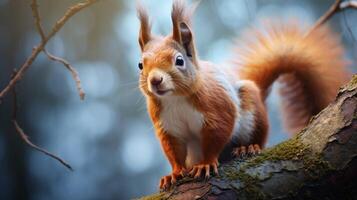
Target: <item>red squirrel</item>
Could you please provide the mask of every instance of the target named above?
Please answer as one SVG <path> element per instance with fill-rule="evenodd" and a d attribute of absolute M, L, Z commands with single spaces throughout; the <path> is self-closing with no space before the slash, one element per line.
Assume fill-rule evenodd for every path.
<path fill-rule="evenodd" d="M 230 153 L 236 156 L 259 153 L 266 143 L 269 127 L 265 100 L 273 83 L 278 79 L 281 84 L 282 109 L 286 120 L 285 124 L 290 132 L 296 132 L 306 125 L 312 115 L 316 114 L 331 102 L 337 93 L 338 89 L 347 79 L 348 75 L 343 57 L 343 50 L 337 37 L 324 26 L 307 34 L 294 24 L 266 25 L 264 30 L 258 29 L 249 30 L 240 43 L 235 43 L 236 52 L 232 68 L 223 68 L 207 61 L 200 60 L 195 46 L 194 37 L 191 27 L 191 18 L 194 8 L 186 6 L 183 0 L 174 0 L 171 14 L 173 29 L 171 34 L 166 36 L 159 36 L 151 34 L 148 14 L 142 5 L 137 7 L 138 17 L 140 21 L 139 43 L 141 50 L 141 60 L 138 65 L 140 72 L 139 86 L 146 99 L 148 111 L 164 152 L 172 167 L 172 173 L 161 178 L 160 189 L 167 189 L 187 172 L 192 176 L 196 178 L 203 176 L 209 177 L 211 172 L 218 175 L 218 161 L 230 159 Z"/>

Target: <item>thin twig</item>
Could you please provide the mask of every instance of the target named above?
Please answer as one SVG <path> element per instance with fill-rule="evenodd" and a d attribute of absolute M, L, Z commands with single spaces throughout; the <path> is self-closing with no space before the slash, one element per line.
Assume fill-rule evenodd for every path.
<path fill-rule="evenodd" d="M 2 99 L 14 86 L 18 81 L 20 81 L 25 72 L 37 57 L 40 52 L 44 50 L 45 46 L 50 39 L 57 33 L 70 18 L 81 10 L 93 4 L 99 0 L 86 0 L 84 1 L 76 4 L 68 8 L 68 9 L 62 17 L 56 22 L 48 36 L 43 39 L 37 46 L 33 48 L 31 55 L 27 58 L 25 62 L 20 68 L 18 72 L 9 82 L 5 87 L 0 93 L 0 99 Z"/>
<path fill-rule="evenodd" d="M 70 18 L 81 10 L 89 6 L 98 0 L 87 0 L 76 4 L 72 6 L 65 12 L 64 16 L 59 19 L 55 24 L 52 29 L 50 33 L 47 37 L 42 27 L 40 14 L 39 13 L 37 0 L 32 0 L 31 4 L 30 4 L 35 23 L 36 28 L 41 38 L 41 42 L 37 46 L 33 48 L 31 55 L 27 58 L 24 64 L 20 67 L 19 71 L 14 70 L 14 72 L 8 84 L 0 93 L 0 101 L 11 89 L 13 92 L 13 98 L 14 102 L 13 111 L 13 119 L 12 121 L 15 127 L 16 131 L 24 142 L 34 149 L 43 153 L 55 159 L 61 163 L 66 167 L 71 170 L 73 170 L 71 166 L 65 161 L 59 157 L 40 147 L 32 143 L 24 132 L 19 125 L 16 119 L 17 109 L 16 83 L 20 81 L 25 72 L 31 65 L 41 51 L 42 51 L 52 60 L 62 63 L 71 73 L 76 82 L 79 93 L 81 99 L 85 97 L 77 71 L 65 60 L 61 58 L 54 56 L 46 51 L 45 46 L 50 39 L 59 31 L 68 20 Z"/>
<path fill-rule="evenodd" d="M 97 2 L 99 0 L 86 0 L 82 2 L 68 8 L 64 15 L 57 21 L 46 39 L 52 38 L 62 27 L 70 18 L 81 10 Z"/>
<path fill-rule="evenodd" d="M 323 16 L 321 16 L 312 28 L 310 32 L 313 30 L 317 29 L 319 27 L 323 24 L 329 19 L 337 12 L 338 12 L 340 8 L 340 4 L 342 0 L 336 0 L 335 2 Z"/>
<path fill-rule="evenodd" d="M 334 3 L 324 15 L 320 17 L 313 27 L 308 31 L 307 35 L 308 35 L 312 32 L 318 28 L 327 21 L 333 16 L 337 13 L 349 8 L 353 8 L 357 9 L 357 1 L 348 1 L 336 0 Z"/>
<path fill-rule="evenodd" d="M 77 89 L 79 93 L 80 99 L 83 100 L 85 96 L 85 93 L 82 88 L 80 79 L 78 73 L 75 68 L 72 67 L 69 62 L 64 59 L 53 55 L 46 50 L 44 49 L 45 54 L 49 57 L 48 58 L 54 61 L 62 63 L 71 73 L 74 80 L 75 80 Z"/>
<path fill-rule="evenodd" d="M 16 120 L 12 120 L 15 127 L 16 131 L 20 136 L 23 141 L 31 147 L 55 159 L 61 163 L 70 170 L 73 171 L 73 168 L 65 161 L 59 157 L 38 146 L 32 143 L 29 139 L 29 138 L 24 132 L 19 125 Z"/>
<path fill-rule="evenodd" d="M 56 62 L 59 62 L 63 64 L 71 73 L 74 80 L 75 80 L 77 89 L 81 100 L 84 100 L 85 94 L 85 93 L 81 85 L 81 81 L 78 73 L 75 69 L 75 68 L 71 66 L 69 62 L 64 59 L 51 54 L 44 48 L 42 51 L 46 54 L 48 58 Z M 41 17 L 39 12 L 37 0 L 32 0 L 31 6 L 34 19 L 37 30 L 39 32 L 42 41 L 46 39 L 46 38 L 43 27 L 41 21 Z"/>
<path fill-rule="evenodd" d="M 351 8 L 357 8 L 357 1 L 353 1 L 349 0 L 351 1 L 345 1 L 341 2 L 340 7 L 341 11 L 342 9 Z"/>
<path fill-rule="evenodd" d="M 41 37 L 41 41 L 45 40 L 46 37 L 44 31 L 42 27 L 41 18 L 39 13 L 37 0 L 32 0 L 31 5 L 30 4 L 32 12 L 36 27 Z"/>
<path fill-rule="evenodd" d="M 73 168 L 65 161 L 61 158 L 34 144 L 30 141 L 28 136 L 27 136 L 19 125 L 17 121 L 17 113 L 18 107 L 17 98 L 16 87 L 15 85 L 12 89 L 13 95 L 13 117 L 12 121 L 15 127 L 16 132 L 17 132 L 22 140 L 28 145 L 36 150 L 41 152 L 55 159 L 61 163 L 70 170 L 73 171 Z M 14 72 L 12 76 L 13 77 L 17 74 L 16 70 L 14 70 Z"/>

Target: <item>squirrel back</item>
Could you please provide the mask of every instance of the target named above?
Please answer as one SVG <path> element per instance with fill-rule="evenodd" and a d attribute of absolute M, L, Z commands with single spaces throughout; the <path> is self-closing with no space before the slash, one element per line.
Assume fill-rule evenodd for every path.
<path fill-rule="evenodd" d="M 304 127 L 308 122 L 311 117 L 319 112 L 324 108 L 333 100 L 337 93 L 339 88 L 346 82 L 349 75 L 346 68 L 347 63 L 343 58 L 343 49 L 337 36 L 326 26 L 318 28 L 307 34 L 302 30 L 301 25 L 292 22 L 284 24 L 272 23 L 266 23 L 262 30 L 257 28 L 248 31 L 237 44 L 236 55 L 234 62 L 238 70 L 239 79 L 247 79 L 256 83 L 260 90 L 262 99 L 265 100 L 273 83 L 278 80 L 280 84 L 280 93 L 282 101 L 281 105 L 283 113 L 284 124 L 290 133 L 294 133 Z"/>

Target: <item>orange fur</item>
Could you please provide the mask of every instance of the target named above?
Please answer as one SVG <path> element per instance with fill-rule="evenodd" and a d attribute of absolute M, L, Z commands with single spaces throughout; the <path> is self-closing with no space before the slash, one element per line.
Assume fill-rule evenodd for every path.
<path fill-rule="evenodd" d="M 202 74 L 206 79 L 200 86 L 196 93 L 190 96 L 190 100 L 195 107 L 204 114 L 205 118 L 205 124 L 201 132 L 202 136 L 202 145 L 203 157 L 202 163 L 211 163 L 217 161 L 220 153 L 224 147 L 229 141 L 231 137 L 234 125 L 234 121 L 236 116 L 236 108 L 234 104 L 223 87 L 219 85 L 216 80 L 212 78 L 209 74 Z M 201 67 L 205 67 L 203 64 Z"/>
<path fill-rule="evenodd" d="M 321 28 L 306 36 L 295 25 L 285 26 L 268 26 L 265 31 L 252 30 L 244 41 L 241 49 L 237 50 L 235 64 L 239 66 L 236 86 L 226 74 L 221 73 L 215 65 L 199 60 L 195 49 L 194 36 L 190 26 L 190 18 L 193 8 L 187 9 L 182 0 L 175 0 L 171 16 L 173 25 L 172 34 L 164 37 L 151 35 L 148 17 L 143 7 L 139 7 L 138 14 L 141 24 L 139 39 L 142 52 L 140 80 L 140 88 L 146 97 L 149 114 L 152 120 L 163 150 L 172 167 L 172 174 L 162 177 L 159 188 L 166 188 L 176 181 L 182 172 L 192 167 L 190 174 L 197 178 L 202 175 L 209 176 L 211 169 L 217 173 L 218 158 L 227 160 L 223 154 L 228 153 L 231 159 L 232 148 L 239 146 L 232 152 L 241 153 L 252 153 L 259 152 L 266 142 L 269 128 L 266 108 L 264 103 L 272 83 L 280 77 L 280 82 L 284 84 L 281 91 L 284 100 L 283 108 L 287 117 L 287 124 L 292 131 L 296 131 L 306 124 L 307 120 L 326 106 L 336 94 L 338 87 L 342 85 L 346 79 L 347 75 L 345 68 L 346 63 L 342 60 L 342 50 L 336 38 L 325 28 Z"/>
<path fill-rule="evenodd" d="M 252 137 L 248 144 L 243 144 L 238 141 L 237 144 L 247 146 L 251 144 L 257 144 L 262 148 L 264 147 L 267 139 L 269 127 L 266 108 L 261 97 L 259 88 L 252 82 L 250 83 L 252 84 L 247 84 L 242 87 L 238 92 L 238 94 L 241 100 L 242 100 L 241 105 L 242 110 L 254 112 L 254 121 L 255 119 L 254 126 L 252 136 Z"/>
<path fill-rule="evenodd" d="M 195 84 L 196 92 L 192 93 L 186 93 L 188 96 L 188 101 L 201 112 L 202 112 L 205 117 L 205 124 L 202 130 L 202 151 L 204 155 L 204 159 L 201 163 L 211 163 L 217 161 L 220 153 L 224 147 L 230 140 L 236 115 L 236 108 L 226 92 L 209 74 L 201 74 L 205 77 L 205 81 L 199 81 Z M 155 127 L 158 137 L 160 140 L 164 151 L 174 169 L 174 166 L 187 167 L 181 162 L 174 162 L 180 158 L 185 155 L 185 151 L 176 151 L 177 156 L 172 154 L 179 143 L 174 137 L 163 137 L 167 135 L 160 125 L 160 115 L 161 109 L 160 100 L 153 97 L 148 99 L 148 110 Z M 173 159 L 176 156 L 178 159 Z M 202 67 L 206 67 L 203 64 Z M 217 97 L 222 97 L 218 99 Z"/>
<path fill-rule="evenodd" d="M 181 173 L 181 170 L 185 168 L 185 164 L 186 152 L 185 146 L 180 141 L 175 138 L 171 136 L 163 130 L 161 129 L 160 128 L 157 132 L 158 137 L 160 140 L 163 150 L 165 153 L 173 169 L 174 174 L 175 173 Z"/>
<path fill-rule="evenodd" d="M 172 176 L 177 175 L 182 173 L 183 172 L 181 171 L 185 169 L 185 164 L 186 150 L 184 145 L 177 138 L 170 136 L 165 130 L 164 131 L 160 125 L 160 108 L 161 110 L 160 102 L 156 99 L 151 97 L 147 104 L 149 113 L 152 120 L 153 121 L 157 136 L 161 143 L 162 148 L 172 167 Z"/>
<path fill-rule="evenodd" d="M 339 87 L 346 82 L 348 75 L 346 68 L 346 63 L 343 59 L 343 49 L 340 44 L 338 38 L 326 27 L 319 28 L 307 36 L 305 34 L 297 24 L 291 23 L 286 25 L 278 24 L 267 24 L 262 30 L 256 29 L 250 30 L 248 33 L 238 44 L 236 65 L 240 66 L 238 74 L 241 79 L 246 79 L 254 81 L 261 90 L 261 95 L 264 100 L 268 94 L 272 83 L 280 77 L 282 102 L 282 108 L 284 116 L 285 125 L 289 132 L 296 132 L 306 125 L 312 115 L 315 115 L 330 103 L 337 93 Z"/>

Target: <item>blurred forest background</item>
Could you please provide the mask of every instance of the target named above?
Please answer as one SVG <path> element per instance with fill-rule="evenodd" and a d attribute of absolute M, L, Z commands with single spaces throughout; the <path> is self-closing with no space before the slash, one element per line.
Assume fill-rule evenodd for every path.
<path fill-rule="evenodd" d="M 59 155 L 70 163 L 75 169 L 71 172 L 54 160 L 30 148 L 20 139 L 11 122 L 12 108 L 12 97 L 8 94 L 0 106 L 0 199 L 31 199 L 36 200 L 59 199 L 129 199 L 157 191 L 157 187 L 160 177 L 170 172 L 170 167 L 161 150 L 146 111 L 145 101 L 137 86 L 138 74 L 137 64 L 140 54 L 137 38 L 139 26 L 135 9 L 135 1 L 123 0 L 102 0 L 74 16 L 49 43 L 47 49 L 51 52 L 68 60 L 79 72 L 86 95 L 86 99 L 80 102 L 72 76 L 61 64 L 49 61 L 43 53 L 36 60 L 17 87 L 19 104 L 18 121 L 33 142 Z M 194 28 L 200 58 L 224 64 L 233 56 L 229 50 L 233 47 L 232 41 L 243 30 L 261 19 L 269 17 L 277 17 L 286 19 L 294 17 L 308 25 L 314 23 L 335 0 L 202 0 L 194 17 Z M 13 68 L 18 68 L 31 53 L 32 48 L 39 42 L 40 38 L 34 27 L 29 0 L 0 0 L 0 89 L 4 88 L 10 78 Z M 348 10 L 335 16 L 329 21 L 335 31 L 339 33 L 347 50 L 345 55 L 351 62 L 351 66 L 356 66 L 357 54 L 357 44 L 352 33 L 357 37 L 357 11 Z M 153 20 L 153 32 L 167 35 L 171 30 L 171 0 L 143 0 Z M 76 0 L 39 0 L 44 27 L 48 32 L 56 20 L 62 16 L 67 7 L 77 2 Z M 270 119 L 272 126 L 268 146 L 271 146 L 287 138 L 281 126 L 279 110 L 279 99 L 274 89 L 268 100 Z M 356 73 L 357 67 L 351 68 Z"/>

